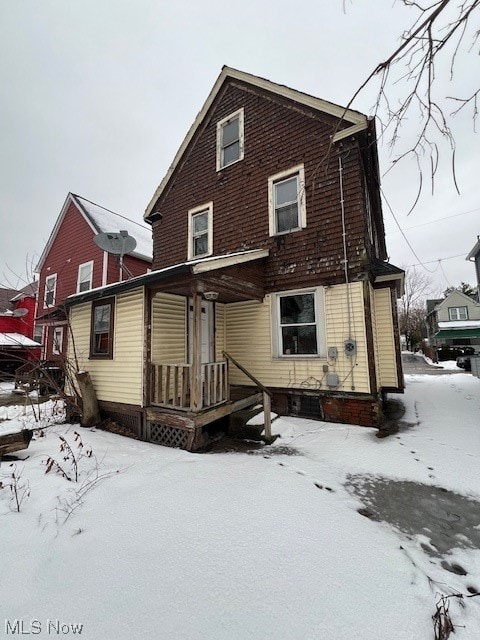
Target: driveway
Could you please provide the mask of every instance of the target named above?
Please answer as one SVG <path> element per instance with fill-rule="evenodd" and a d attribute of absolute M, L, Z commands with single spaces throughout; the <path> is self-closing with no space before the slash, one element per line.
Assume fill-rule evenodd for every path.
<path fill-rule="evenodd" d="M 459 369 L 455 370 L 448 369 L 444 369 L 439 366 L 433 366 L 428 364 L 425 360 L 423 356 L 410 353 L 402 353 L 402 358 L 403 370 L 405 374 L 449 375 L 454 374 L 465 373 L 464 371 Z"/>

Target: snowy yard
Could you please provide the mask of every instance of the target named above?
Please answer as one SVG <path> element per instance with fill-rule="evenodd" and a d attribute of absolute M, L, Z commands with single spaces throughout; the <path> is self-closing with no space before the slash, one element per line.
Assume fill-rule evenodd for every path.
<path fill-rule="evenodd" d="M 29 489 L 18 513 L 8 488 L 0 490 L 0 527 L 2 591 L 0 601 L 0 639 L 29 632 L 39 638 L 79 635 L 87 640 L 258 640 L 386 640 L 429 640 L 435 638 L 432 617 L 442 594 L 456 594 L 448 602 L 457 640 L 475 640 L 480 633 L 480 557 L 480 463 L 480 381 L 467 373 L 439 376 L 407 376 L 406 412 L 399 432 L 384 439 L 375 438 L 376 430 L 286 417 L 273 422 L 273 431 L 283 435 L 273 446 L 249 452 L 193 454 L 70 425 L 54 425 L 19 455 L 14 467 L 2 461 L 0 478 L 5 484 L 14 470 L 19 493 Z M 60 453 L 62 435 L 79 458 L 74 432 L 79 432 L 85 448 L 78 462 L 79 482 L 69 481 L 53 469 L 45 475 L 47 459 L 54 458 L 71 477 L 75 466 Z M 0 432 L 32 424 L 31 407 L 0 407 Z M 59 419 L 58 406 L 48 403 L 42 406 L 42 416 L 53 409 Z M 451 501 L 441 502 L 441 491 Z"/>

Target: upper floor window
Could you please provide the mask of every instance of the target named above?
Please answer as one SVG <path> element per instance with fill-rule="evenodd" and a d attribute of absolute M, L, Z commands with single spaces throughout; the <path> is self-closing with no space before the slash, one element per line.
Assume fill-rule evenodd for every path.
<path fill-rule="evenodd" d="M 89 262 L 79 265 L 78 269 L 77 288 L 78 293 L 88 290 L 92 288 L 93 273 L 93 261 L 89 261 Z"/>
<path fill-rule="evenodd" d="M 448 307 L 449 317 L 449 321 L 464 320 L 468 320 L 468 310 L 466 306 L 461 307 Z"/>
<path fill-rule="evenodd" d="M 60 355 L 62 353 L 63 345 L 63 327 L 55 327 L 53 333 L 52 354 L 56 355 Z"/>
<path fill-rule="evenodd" d="M 213 202 L 194 208 L 188 212 L 188 259 L 191 259 L 211 255 L 213 251 Z"/>
<path fill-rule="evenodd" d="M 114 314 L 115 304 L 114 297 L 106 300 L 100 300 L 92 302 L 91 332 L 90 357 L 113 359 L 113 346 Z"/>
<path fill-rule="evenodd" d="M 55 302 L 56 292 L 57 274 L 52 274 L 47 276 L 45 280 L 44 303 L 44 308 L 50 307 L 54 306 Z"/>
<path fill-rule="evenodd" d="M 286 233 L 306 227 L 306 212 L 305 189 L 304 167 L 303 164 L 270 177 L 268 180 L 269 220 L 269 233 L 271 236 Z"/>
<path fill-rule="evenodd" d="M 323 297 L 320 289 L 287 292 L 276 295 L 274 313 L 276 317 L 274 324 L 276 333 L 276 341 L 275 350 L 277 356 L 307 356 L 318 355 L 324 352 L 324 340 L 322 336 L 322 325 L 323 315 L 322 311 Z"/>
<path fill-rule="evenodd" d="M 244 155 L 244 110 L 242 108 L 217 123 L 217 148 L 216 167 L 218 171 L 231 164 L 243 159 Z"/>

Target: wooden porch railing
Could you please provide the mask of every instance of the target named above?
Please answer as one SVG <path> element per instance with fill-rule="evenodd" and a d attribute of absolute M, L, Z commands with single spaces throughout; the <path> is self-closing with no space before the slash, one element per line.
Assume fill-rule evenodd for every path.
<path fill-rule="evenodd" d="M 180 409 L 188 409 L 190 401 L 191 373 L 191 365 L 187 364 L 157 364 L 151 363 L 150 367 L 151 399 L 152 404 L 157 405 Z"/>
<path fill-rule="evenodd" d="M 263 393 L 264 422 L 265 436 L 266 442 L 273 441 L 278 436 L 274 436 L 272 441 L 271 429 L 271 401 L 272 393 L 252 374 L 232 356 L 227 353 L 228 352 L 223 351 L 224 357 L 234 365 L 256 385 Z"/>
<path fill-rule="evenodd" d="M 191 409 L 192 371 L 192 365 L 184 363 L 178 364 L 158 364 L 150 363 L 151 403 L 163 407 L 187 411 Z M 201 410 L 224 402 L 229 399 L 228 368 L 227 361 L 219 362 L 201 364 Z"/>

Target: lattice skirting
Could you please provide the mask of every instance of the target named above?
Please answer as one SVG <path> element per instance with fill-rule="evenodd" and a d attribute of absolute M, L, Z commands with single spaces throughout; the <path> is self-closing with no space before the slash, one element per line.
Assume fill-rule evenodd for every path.
<path fill-rule="evenodd" d="M 103 403 L 100 405 L 102 417 L 108 418 L 127 430 L 139 438 L 142 438 L 142 415 L 140 411 L 127 410 L 123 408 L 115 408 L 103 405 Z"/>
<path fill-rule="evenodd" d="M 191 450 L 194 438 L 194 431 L 190 429 L 153 422 L 147 421 L 147 441 L 170 447 Z"/>

